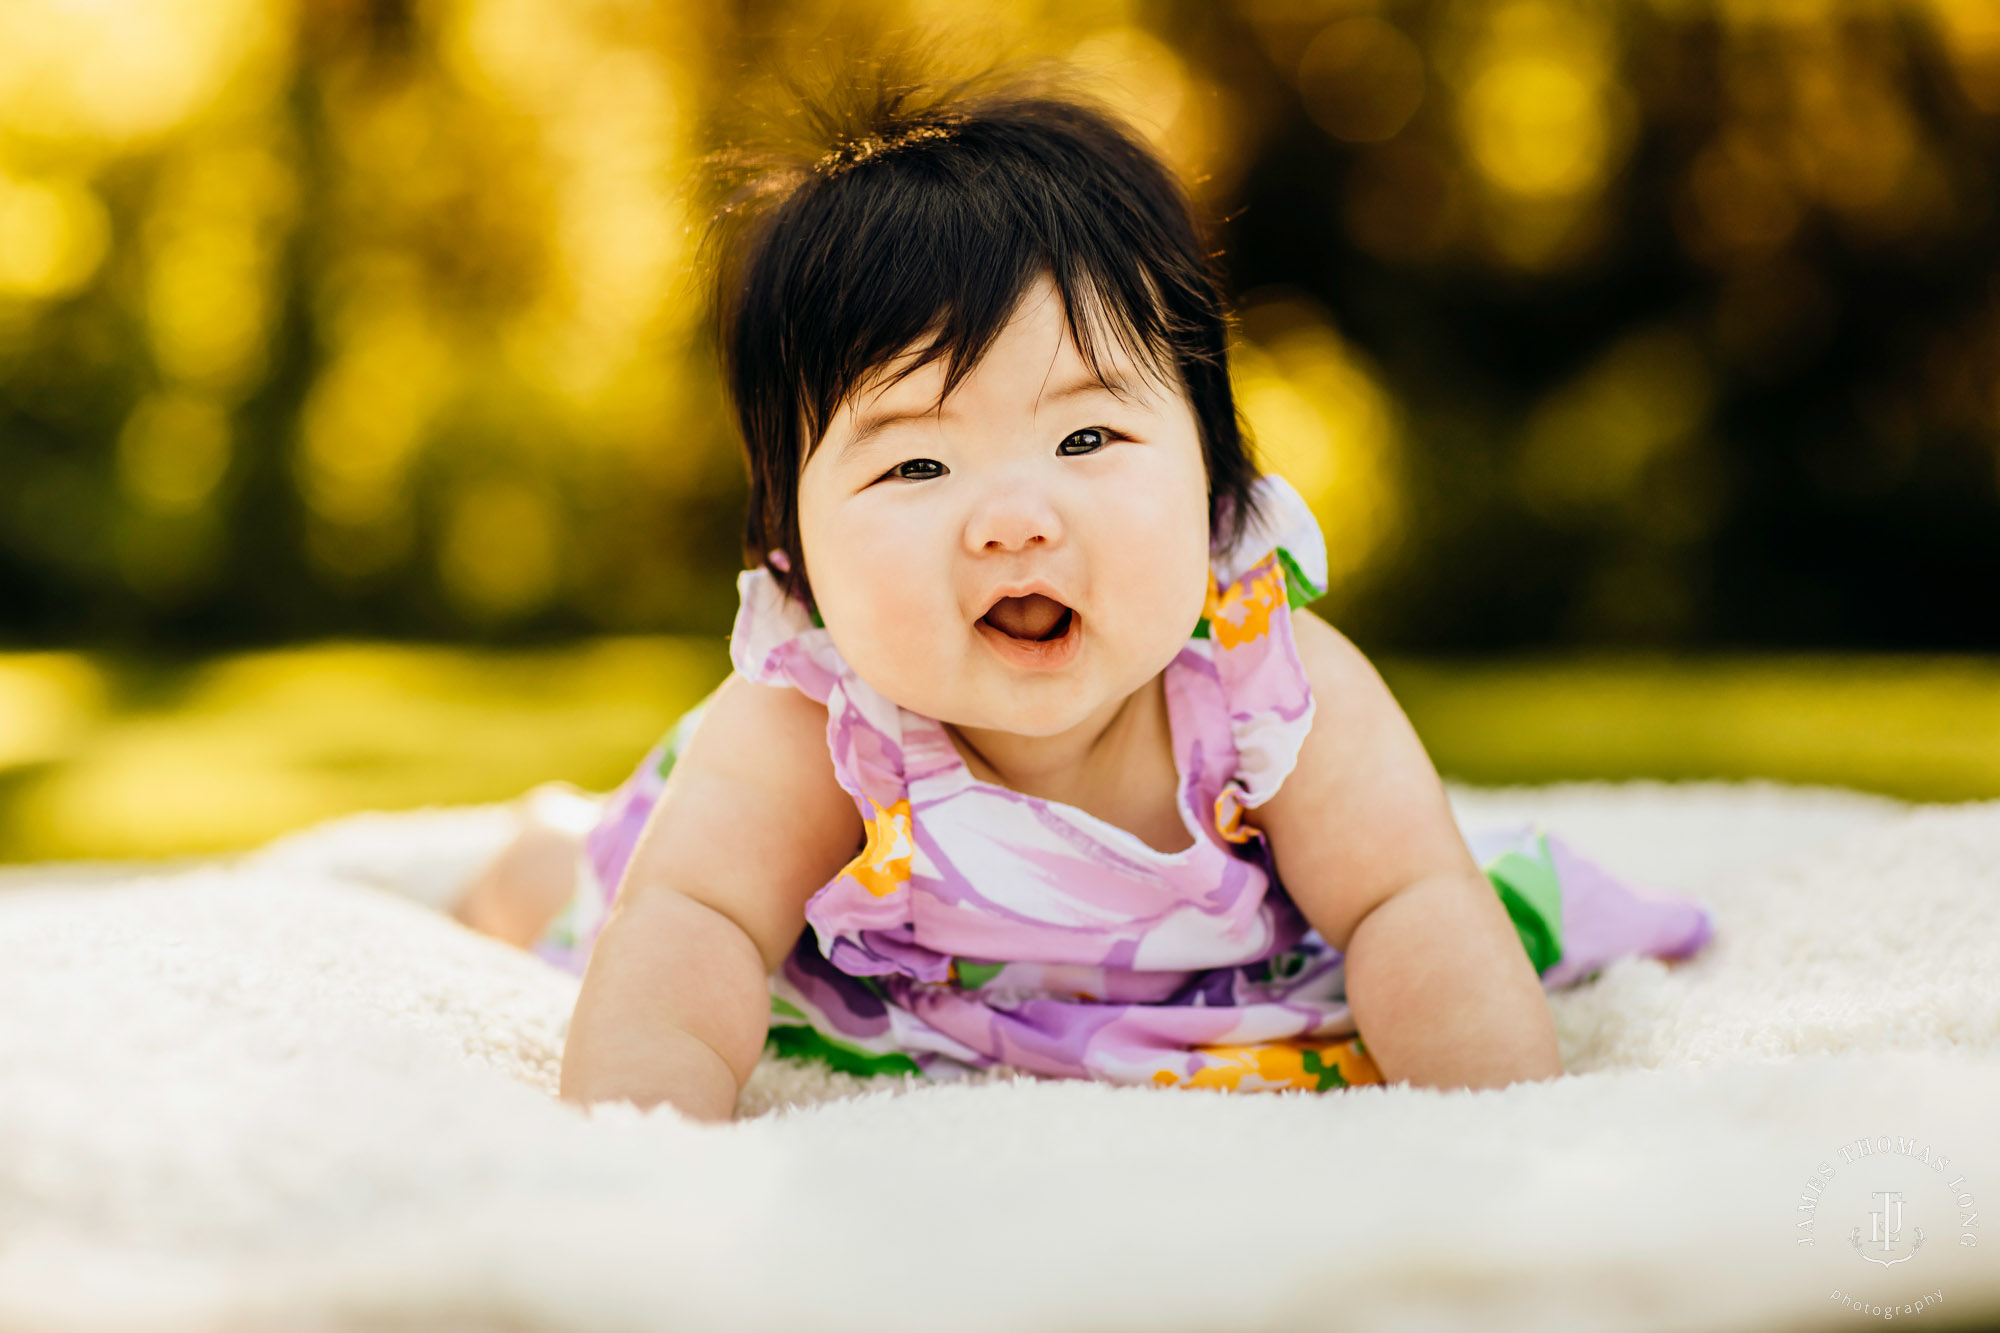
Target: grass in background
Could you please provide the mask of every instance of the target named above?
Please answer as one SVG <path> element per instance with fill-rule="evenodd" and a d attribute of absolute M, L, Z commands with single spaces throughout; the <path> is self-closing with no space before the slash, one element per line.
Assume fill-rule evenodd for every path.
<path fill-rule="evenodd" d="M 1912 800 L 1953 801 L 2000 797 L 2000 658 L 1820 656 L 1674 657 L 1660 656 L 1521 659 L 1462 663 L 1388 661 L 1381 669 L 1444 774 L 1472 784 L 1540 783 L 1576 779 L 1767 779 L 1858 788 Z"/>
<path fill-rule="evenodd" d="M 0 861 L 67 857 L 148 857 L 220 851 L 253 845 L 294 827 L 342 812 L 498 800 L 558 777 L 595 789 L 616 785 L 682 711 L 700 699 L 729 669 L 725 642 L 718 639 L 607 639 L 564 649 L 495 652 L 379 645 L 332 645 L 239 655 L 186 665 L 119 662 L 62 654 L 0 656 Z"/>
<path fill-rule="evenodd" d="M 620 781 L 654 740 L 729 669 L 722 639 L 637 638 L 525 652 L 336 643 L 172 665 L 55 653 L 0 655 L 0 860 L 170 856 L 244 848 L 301 825 L 342 812 L 505 799 L 552 778 L 602 790 Z M 1855 787 L 1914 799 L 1953 800 L 2000 796 L 2000 659 L 1810 657 L 1723 658 L 1603 657 L 1466 662 L 1386 661 L 1382 669 L 1446 776 L 1482 785 L 1601 778 L 1764 778 Z"/>

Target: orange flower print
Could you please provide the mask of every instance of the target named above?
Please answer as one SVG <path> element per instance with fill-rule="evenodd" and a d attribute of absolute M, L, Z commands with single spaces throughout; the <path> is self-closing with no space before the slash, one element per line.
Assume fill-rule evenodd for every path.
<path fill-rule="evenodd" d="M 1224 589 L 1211 571 L 1208 596 L 1203 613 L 1218 644 L 1225 650 L 1264 636 L 1269 630 L 1271 615 L 1288 604 L 1285 579 L 1275 547 L 1261 562 Z"/>
<path fill-rule="evenodd" d="M 909 879 L 914 848 L 910 824 L 910 805 L 906 797 L 886 809 L 879 807 L 869 824 L 864 848 L 841 872 L 857 880 L 874 897 L 885 897 L 901 888 Z"/>
<path fill-rule="evenodd" d="M 1219 835 L 1230 842 L 1247 843 L 1251 838 L 1262 836 L 1262 832 L 1254 826 L 1241 823 L 1244 810 L 1239 798 L 1241 788 L 1232 783 L 1217 795 L 1214 808 L 1216 829 Z"/>
<path fill-rule="evenodd" d="M 1238 1046 L 1222 1045 L 1195 1047 L 1195 1051 L 1211 1061 L 1185 1078 L 1166 1068 L 1152 1075 L 1156 1085 L 1226 1089 L 1242 1091 L 1300 1089 L 1320 1091 L 1362 1084 L 1380 1084 L 1386 1081 L 1358 1037 L 1327 1042 L 1298 1039 Z"/>

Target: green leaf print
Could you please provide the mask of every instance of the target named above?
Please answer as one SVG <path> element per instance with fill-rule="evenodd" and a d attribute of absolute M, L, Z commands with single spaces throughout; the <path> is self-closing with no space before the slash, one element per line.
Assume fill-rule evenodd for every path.
<path fill-rule="evenodd" d="M 1307 1049 L 1302 1052 L 1302 1068 L 1306 1073 L 1317 1077 L 1316 1091 L 1324 1091 L 1350 1086 L 1337 1065 L 1324 1063 L 1318 1051 Z"/>
<path fill-rule="evenodd" d="M 954 969 L 962 989 L 978 990 L 1005 968 L 1005 963 L 978 963 L 961 958 L 955 960 Z"/>
<path fill-rule="evenodd" d="M 1325 589 L 1312 583 L 1287 548 L 1279 546 L 1277 552 L 1286 576 L 1288 604 L 1294 607 L 1306 607 L 1325 593 Z"/>
<path fill-rule="evenodd" d="M 1538 974 L 1550 969 L 1563 956 L 1561 890 L 1544 838 L 1540 838 L 1537 858 L 1515 852 L 1505 853 L 1484 869 L 1513 921 L 1524 948 Z"/>
<path fill-rule="evenodd" d="M 829 1037 L 808 1026 L 779 1025 L 770 1027 L 765 1046 L 773 1053 L 786 1058 L 819 1061 L 839 1071 L 863 1077 L 897 1074 L 922 1074 L 920 1067 L 907 1055 L 896 1053 L 878 1055 Z"/>

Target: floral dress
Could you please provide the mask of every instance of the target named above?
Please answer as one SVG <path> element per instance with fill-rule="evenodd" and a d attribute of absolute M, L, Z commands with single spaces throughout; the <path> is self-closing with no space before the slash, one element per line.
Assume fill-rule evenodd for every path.
<path fill-rule="evenodd" d="M 761 568 L 744 571 L 730 649 L 734 670 L 760 683 L 793 687 L 828 707 L 827 741 L 835 775 L 866 823 L 865 846 L 806 903 L 804 931 L 772 980 L 769 1049 L 857 1073 L 909 1072 L 941 1079 L 1000 1064 L 1044 1075 L 1162 1086 L 1318 1090 L 1382 1081 L 1345 1002 L 1344 958 L 1307 923 L 1280 883 L 1264 835 L 1241 817 L 1279 791 L 1313 722 L 1314 700 L 1294 643 L 1288 609 L 1319 597 L 1327 582 L 1323 538 L 1314 516 L 1288 482 L 1270 474 L 1260 479 L 1262 516 L 1232 549 L 1213 556 L 1204 615 L 1163 676 L 1187 849 L 1169 854 L 1078 808 L 975 779 L 938 720 L 900 708 L 849 669 L 824 626 Z M 1478 833 L 1470 842 L 1546 988 L 1574 984 L 1622 955 L 1687 956 L 1713 934 L 1712 910 L 1692 899 L 1637 890 L 1535 826 Z M 545 959 L 580 973 L 652 806 L 707 701 L 685 714 L 610 799 L 589 836 L 577 895 L 534 948 Z"/>

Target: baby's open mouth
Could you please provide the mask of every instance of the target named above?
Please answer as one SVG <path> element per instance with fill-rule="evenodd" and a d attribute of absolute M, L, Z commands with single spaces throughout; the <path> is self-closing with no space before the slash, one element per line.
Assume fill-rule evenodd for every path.
<path fill-rule="evenodd" d="M 1072 609 L 1053 599 L 1038 593 L 1020 597 L 1002 597 L 981 619 L 1012 638 L 1044 641 L 1059 639 L 1068 632 L 1074 613 Z"/>

